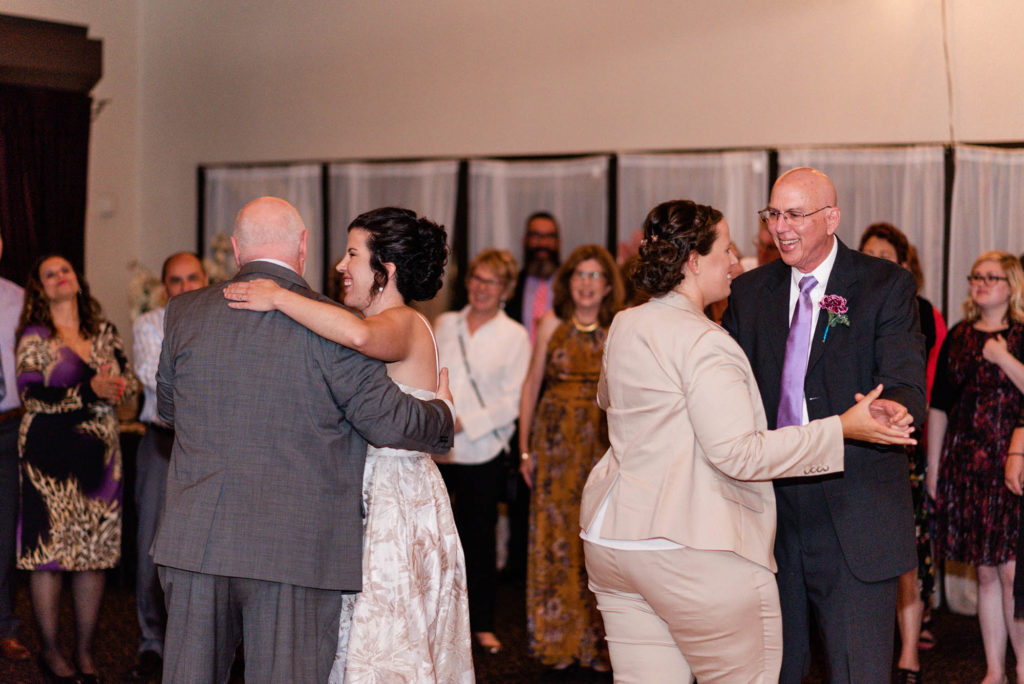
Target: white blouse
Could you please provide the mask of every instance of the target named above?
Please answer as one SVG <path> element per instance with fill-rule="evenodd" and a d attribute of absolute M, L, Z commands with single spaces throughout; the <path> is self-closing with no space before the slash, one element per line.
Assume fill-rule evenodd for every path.
<path fill-rule="evenodd" d="M 481 326 L 471 336 L 467 323 L 468 306 L 460 311 L 443 313 L 434 323 L 441 367 L 448 367 L 450 386 L 462 431 L 455 435 L 454 447 L 449 454 L 435 457 L 438 463 L 479 464 L 492 460 L 506 447 L 513 433 L 519 410 L 521 389 L 528 367 L 531 350 L 527 330 L 500 310 L 496 316 Z M 470 381 L 466 362 L 484 402 L 482 407 Z M 460 346 L 460 336 L 465 347 L 465 361 Z"/>

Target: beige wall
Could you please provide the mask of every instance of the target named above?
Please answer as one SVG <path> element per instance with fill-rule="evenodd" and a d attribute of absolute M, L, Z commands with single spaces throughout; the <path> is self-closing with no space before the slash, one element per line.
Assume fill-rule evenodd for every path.
<path fill-rule="evenodd" d="M 950 126 L 940 0 L 859 0 L 855 2 L 792 0 L 643 1 L 599 0 L 469 0 L 341 2 L 333 0 L 220 0 L 216 2 L 97 0 L 86 2 L 2 0 L 0 11 L 89 25 L 91 37 L 103 39 L 106 73 L 94 96 L 113 100 L 93 127 L 86 263 L 96 292 L 121 326 L 126 325 L 125 264 L 135 255 L 154 269 L 169 251 L 195 246 L 195 168 L 201 163 L 369 157 L 457 156 L 795 145 L 948 142 Z M 966 141 L 1024 140 L 1024 63 L 1015 47 L 1024 28 L 1024 7 L 1016 0 L 948 0 L 948 13 L 956 137 Z M 113 214 L 99 215 L 100 198 L 113 198 Z"/>
<path fill-rule="evenodd" d="M 93 123 L 91 133 L 86 221 L 85 260 L 86 273 L 93 293 L 103 305 L 107 314 L 124 333 L 128 326 L 127 263 L 138 254 L 143 236 L 140 232 L 140 186 L 138 180 L 140 165 L 139 123 L 138 14 L 135 0 L 92 0 L 85 2 L 26 0 L 0 0 L 1 13 L 89 26 L 89 37 L 103 40 L 103 76 L 93 92 L 94 101 L 110 100 Z"/>

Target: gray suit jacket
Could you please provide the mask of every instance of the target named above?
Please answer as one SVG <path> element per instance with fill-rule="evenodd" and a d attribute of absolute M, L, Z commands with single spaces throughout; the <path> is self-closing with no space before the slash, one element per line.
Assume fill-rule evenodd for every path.
<path fill-rule="evenodd" d="M 361 487 L 367 440 L 373 444 L 434 452 L 449 451 L 453 437 L 453 418 L 442 401 L 422 402 L 402 392 L 387 376 L 383 364 L 315 335 L 280 312 L 260 313 L 230 309 L 219 285 L 174 297 L 168 304 L 157 382 L 159 416 L 176 429 L 164 510 L 153 549 L 156 564 L 204 573 L 257 579 L 323 589 L 357 591 L 361 589 L 362 518 Z M 292 290 L 321 300 L 296 273 L 268 262 L 249 262 L 235 280 L 267 277 Z"/>

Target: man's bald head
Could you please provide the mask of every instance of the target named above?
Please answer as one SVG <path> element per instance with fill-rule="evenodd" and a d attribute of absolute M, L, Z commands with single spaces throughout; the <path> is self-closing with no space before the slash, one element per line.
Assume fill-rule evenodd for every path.
<path fill-rule="evenodd" d="M 291 264 L 301 275 L 306 253 L 306 229 L 299 213 L 291 204 L 277 197 L 261 197 L 247 204 L 237 213 L 232 239 L 237 263 L 241 266 L 255 259 L 270 258 Z"/>
<path fill-rule="evenodd" d="M 783 173 L 775 182 L 773 190 L 781 185 L 790 185 L 798 189 L 810 200 L 820 202 L 822 206 L 826 205 L 834 207 L 838 206 L 836 190 L 830 178 L 822 171 L 809 167 L 798 167 Z"/>
<path fill-rule="evenodd" d="M 782 260 L 802 273 L 810 273 L 827 258 L 833 246 L 835 229 L 839 226 L 840 216 L 835 188 L 828 176 L 817 169 L 802 167 L 788 171 L 779 177 L 773 186 L 768 208 L 774 210 L 776 219 L 769 219 L 766 226 L 779 250 Z"/>
<path fill-rule="evenodd" d="M 161 281 L 168 299 L 172 297 L 204 287 L 208 284 L 208 279 L 202 262 L 196 254 L 191 252 L 178 252 L 168 257 L 163 264 Z"/>

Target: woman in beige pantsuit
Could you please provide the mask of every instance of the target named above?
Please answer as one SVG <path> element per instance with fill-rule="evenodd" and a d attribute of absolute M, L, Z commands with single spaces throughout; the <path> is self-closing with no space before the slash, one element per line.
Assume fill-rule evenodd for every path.
<path fill-rule="evenodd" d="M 909 416 L 871 406 L 881 389 L 877 387 L 844 414 L 768 432 L 760 396 L 748 360 L 736 342 L 702 313 L 706 304 L 729 295 L 731 254 L 729 227 L 716 209 L 686 201 L 671 201 L 653 208 L 646 220 L 634 283 L 653 297 L 648 303 L 619 313 L 612 324 L 606 345 L 597 403 L 607 412 L 611 447 L 590 474 L 582 497 L 581 516 L 588 577 L 603 617 L 616 682 L 724 682 L 776 682 L 781 662 L 781 621 L 772 550 L 776 523 L 773 478 L 839 474 L 844 469 L 843 438 L 887 444 L 911 444 Z"/>

